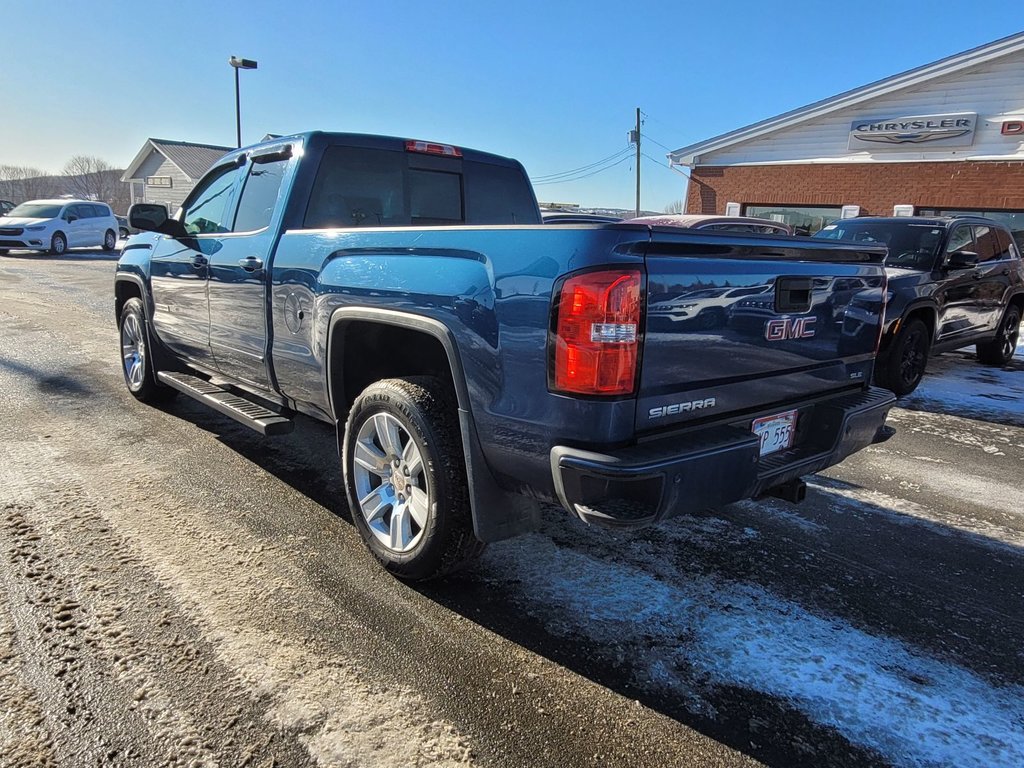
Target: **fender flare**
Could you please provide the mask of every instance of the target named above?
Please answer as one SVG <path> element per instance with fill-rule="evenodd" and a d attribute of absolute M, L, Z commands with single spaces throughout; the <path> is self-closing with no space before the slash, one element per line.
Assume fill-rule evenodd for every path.
<path fill-rule="evenodd" d="M 416 330 L 430 335 L 440 342 L 448 360 L 456 392 L 460 430 L 470 498 L 471 511 L 475 535 L 482 542 L 497 541 L 537 529 L 540 523 L 540 506 L 535 500 L 507 492 L 498 485 L 483 455 L 472 411 L 463 367 L 454 336 L 450 329 L 439 320 L 414 313 L 381 308 L 348 306 L 335 309 L 329 321 L 324 358 L 324 382 L 325 392 L 336 428 L 339 454 L 343 462 L 342 445 L 344 426 L 335 410 L 331 377 L 330 351 L 333 347 L 334 334 L 340 324 L 355 321 L 374 322 Z"/>

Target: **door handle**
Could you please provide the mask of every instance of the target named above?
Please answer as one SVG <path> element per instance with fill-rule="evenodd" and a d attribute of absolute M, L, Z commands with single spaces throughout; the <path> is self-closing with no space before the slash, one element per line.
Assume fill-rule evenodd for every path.
<path fill-rule="evenodd" d="M 193 268 L 198 269 L 208 266 L 209 262 L 205 256 L 201 255 L 197 255 L 192 258 L 191 264 Z"/>
<path fill-rule="evenodd" d="M 248 272 L 254 272 L 262 269 L 263 265 L 263 261 L 257 257 L 253 256 L 249 256 L 239 260 L 238 265 L 244 270 Z"/>

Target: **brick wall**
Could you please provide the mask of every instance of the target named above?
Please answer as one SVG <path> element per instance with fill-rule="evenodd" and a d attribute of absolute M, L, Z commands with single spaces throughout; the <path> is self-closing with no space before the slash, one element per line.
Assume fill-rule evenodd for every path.
<path fill-rule="evenodd" d="M 698 166 L 692 170 L 686 205 L 686 213 L 724 214 L 726 203 L 826 205 L 860 205 L 862 215 L 891 215 L 895 204 L 909 204 L 926 208 L 1005 209 L 1024 209 L 1024 162 L 960 162 L 829 164 L 740 166 Z"/>

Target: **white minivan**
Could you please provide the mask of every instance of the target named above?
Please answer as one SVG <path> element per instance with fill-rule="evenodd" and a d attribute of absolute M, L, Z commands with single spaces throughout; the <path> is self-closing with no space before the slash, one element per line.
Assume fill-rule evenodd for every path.
<path fill-rule="evenodd" d="M 0 220 L 0 255 L 10 249 L 22 249 L 41 250 L 57 255 L 62 254 L 69 248 L 102 246 L 106 250 L 114 250 L 117 241 L 118 221 L 106 203 L 69 199 L 29 201 L 18 205 Z"/>

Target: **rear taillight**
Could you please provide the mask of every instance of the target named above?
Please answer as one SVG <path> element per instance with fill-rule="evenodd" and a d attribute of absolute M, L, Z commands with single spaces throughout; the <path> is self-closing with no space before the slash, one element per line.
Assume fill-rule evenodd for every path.
<path fill-rule="evenodd" d="M 599 395 L 629 395 L 635 391 L 640 338 L 642 275 L 638 269 L 623 270 L 618 269 L 587 272 L 564 280 L 554 311 L 550 383 L 554 391 L 572 394 Z"/>
<path fill-rule="evenodd" d="M 459 158 L 463 156 L 461 149 L 455 146 L 430 142 L 414 140 L 407 140 L 405 143 L 405 151 Z"/>

